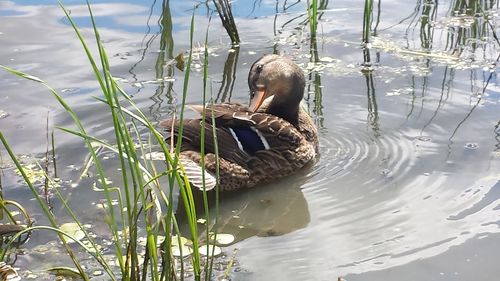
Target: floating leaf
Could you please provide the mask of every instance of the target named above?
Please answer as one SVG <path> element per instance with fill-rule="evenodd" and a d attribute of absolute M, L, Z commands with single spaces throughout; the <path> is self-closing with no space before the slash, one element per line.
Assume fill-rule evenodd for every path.
<path fill-rule="evenodd" d="M 212 234 L 210 237 L 211 242 L 215 242 L 218 245 L 223 246 L 231 244 L 233 241 L 234 243 L 235 238 L 233 235 L 229 234 L 224 234 L 220 233 L 222 234 L 216 234 L 218 235 Z"/>
<path fill-rule="evenodd" d="M 192 241 L 186 238 L 181 236 L 180 239 L 180 245 L 192 245 Z M 173 235 L 171 239 L 171 245 L 179 246 L 178 236 L 177 235 Z"/>
<path fill-rule="evenodd" d="M 208 255 L 207 254 L 207 250 L 209 251 L 208 254 L 211 256 L 217 256 L 221 254 L 222 253 L 222 249 L 219 247 L 214 245 L 210 245 L 202 245 L 199 249 L 200 254 L 204 256 Z"/>
<path fill-rule="evenodd" d="M 84 232 L 82 231 L 77 223 L 65 223 L 58 228 L 78 241 L 84 238 L 85 236 Z M 67 242 L 71 243 L 73 242 L 75 242 L 71 240 Z"/>
<path fill-rule="evenodd" d="M 171 247 L 172 255 L 178 257 L 185 257 L 191 255 L 193 251 L 190 247 L 183 245 L 180 247 L 176 245 L 175 245 Z M 181 252 L 182 249 L 182 254 Z"/>

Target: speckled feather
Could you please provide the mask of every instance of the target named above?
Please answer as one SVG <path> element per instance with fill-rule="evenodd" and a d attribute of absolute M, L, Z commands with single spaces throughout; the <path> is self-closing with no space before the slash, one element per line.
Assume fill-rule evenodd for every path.
<path fill-rule="evenodd" d="M 209 173 L 215 174 L 216 169 L 215 152 L 212 123 L 212 109 L 214 112 L 220 160 L 220 187 L 223 191 L 249 187 L 283 177 L 304 166 L 315 158 L 317 147 L 317 138 L 307 138 L 307 136 L 316 136 L 314 124 L 302 123 L 299 130 L 284 119 L 262 112 L 252 113 L 247 108 L 237 104 L 217 104 L 212 107 L 207 107 L 205 114 L 206 121 L 205 134 L 205 166 Z M 263 134 L 271 149 L 259 151 L 254 155 L 250 155 L 241 150 L 236 142 L 227 129 L 232 126 L 253 126 Z M 181 154 L 199 164 L 201 157 L 199 152 L 200 144 L 201 119 L 190 119 L 184 121 L 183 136 Z M 168 135 L 172 128 L 172 120 L 165 120 L 159 124 Z M 174 134 L 178 134 L 179 124 L 178 120 L 174 127 Z M 301 130 L 310 134 L 301 133 Z"/>
<path fill-rule="evenodd" d="M 301 71 L 295 64 L 288 59 L 273 55 L 268 55 L 257 61 L 250 70 L 249 85 L 251 89 L 256 87 L 251 83 L 268 83 L 269 89 L 274 88 L 272 95 L 279 96 L 272 99 L 267 99 L 256 112 L 252 112 L 246 106 L 235 103 L 222 103 L 204 107 L 200 105 L 189 106 L 201 115 L 205 114 L 205 150 L 206 186 L 207 190 L 212 189 L 215 185 L 216 158 L 213 131 L 215 126 L 219 151 L 219 182 L 221 191 L 227 191 L 251 187 L 266 182 L 287 176 L 308 164 L 315 158 L 318 148 L 318 142 L 317 131 L 309 115 L 302 109 L 298 103 L 302 99 L 305 80 Z M 181 154 L 181 162 L 186 163 L 190 166 L 190 171 L 185 171 L 192 184 L 200 188 L 201 170 L 193 167 L 193 163 L 200 165 L 200 146 L 201 118 L 184 120 Z M 229 128 L 246 128 L 251 127 L 265 140 L 269 147 L 250 153 L 243 150 Z M 180 124 L 171 120 L 164 120 L 160 124 L 169 139 L 171 130 L 177 136 Z M 279 116 L 281 112 L 275 113 L 277 100 L 282 102 L 283 117 Z M 281 81 L 262 81 L 263 78 L 275 77 Z M 291 100 L 290 104 L 285 103 L 287 95 L 296 95 Z M 262 72 L 255 70 L 260 62 L 264 65 Z M 292 123 L 284 118 L 292 115 Z M 280 74 L 279 71 L 294 71 L 289 73 Z M 299 86 L 291 87 L 297 84 L 297 77 L 299 81 Z M 283 93 L 279 93 L 280 89 L 285 89 Z"/>

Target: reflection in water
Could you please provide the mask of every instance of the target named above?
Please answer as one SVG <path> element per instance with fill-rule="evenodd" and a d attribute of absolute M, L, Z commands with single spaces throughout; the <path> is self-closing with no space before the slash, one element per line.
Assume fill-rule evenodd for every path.
<path fill-rule="evenodd" d="M 494 137 L 497 142 L 495 145 L 495 147 L 494 151 L 496 152 L 500 152 L 500 119 L 497 124 L 494 127 Z"/>
<path fill-rule="evenodd" d="M 323 114 L 323 104 L 322 106 L 323 93 L 322 91 L 323 87 L 321 83 L 321 74 L 316 71 L 314 71 L 309 74 L 308 79 L 309 77 L 309 83 L 307 87 L 307 95 L 306 99 L 310 101 L 310 92 L 314 93 L 314 107 L 313 112 L 315 116 L 316 125 L 320 128 L 324 128 L 323 121 L 324 121 Z M 311 86 L 313 88 L 311 91 Z"/>
<path fill-rule="evenodd" d="M 489 36 L 491 32 L 495 33 L 494 29 L 489 22 L 487 12 L 495 7 L 495 1 L 472 1 L 472 2 L 461 0 L 457 0 L 450 3 L 450 12 L 446 24 L 450 29 L 446 43 L 446 48 L 452 54 L 460 56 L 469 47 L 471 47 L 471 52 L 474 53 L 478 47 L 484 46 L 482 41 Z"/>
<path fill-rule="evenodd" d="M 324 121 L 323 114 L 323 88 L 321 80 L 321 74 L 319 70 L 315 68 L 310 72 L 308 76 L 309 82 L 307 88 L 307 93 L 306 100 L 311 101 L 310 93 L 314 93 L 314 100 L 313 98 L 314 107 L 313 112 L 315 116 L 316 125 L 321 128 L 324 128 L 323 121 Z M 317 44 L 318 44 L 317 40 L 316 31 L 310 30 L 309 37 L 309 46 L 310 62 L 314 64 L 320 63 L 320 58 Z M 328 6 L 329 0 L 324 0 L 319 2 L 318 9 L 317 19 L 320 20 Z M 303 23 L 308 24 L 309 19 Z M 317 27 L 317 22 L 315 27 L 310 27 L 316 29 Z"/>
<path fill-rule="evenodd" d="M 162 4 L 162 11 L 159 23 L 161 29 L 160 34 L 161 32 L 158 56 L 156 60 L 155 68 L 156 72 L 156 78 L 159 83 L 158 87 L 155 92 L 151 97 L 152 103 L 149 108 L 150 114 L 154 117 L 155 121 L 159 121 L 161 117 L 160 112 L 163 105 L 163 96 L 166 88 L 166 96 L 168 99 L 168 104 L 171 105 L 173 100 L 172 92 L 173 86 L 173 81 L 164 82 L 164 77 L 173 77 L 174 73 L 174 64 L 170 63 L 166 65 L 166 62 L 170 62 L 173 58 L 174 41 L 172 35 L 172 28 L 173 28 L 170 10 L 169 0 L 164 0 Z M 166 75 L 165 73 L 165 69 L 166 67 Z"/>
<path fill-rule="evenodd" d="M 318 127 L 323 128 L 323 120 L 324 122 L 323 113 L 323 107 L 322 103 L 323 95 L 323 87 L 321 83 L 321 74 L 317 69 L 313 69 L 308 76 L 309 82 L 307 86 L 306 100 L 311 101 L 311 93 L 314 93 L 313 101 L 314 107 L 313 112 L 315 116 L 315 122 Z M 315 36 L 310 36 L 310 45 L 309 43 L 310 51 L 310 63 L 318 63 L 320 60 L 317 48 L 317 41 Z"/>
<path fill-rule="evenodd" d="M 255 11 L 258 5 L 259 6 L 260 6 L 262 2 L 262 0 L 254 0 L 253 5 L 251 10 L 247 16 L 248 17 L 252 15 Z"/>
<path fill-rule="evenodd" d="M 433 24 L 436 20 L 437 14 L 438 3 L 430 2 L 426 1 L 422 5 L 422 13 L 420 18 L 420 22 L 421 22 L 419 35 L 420 35 L 421 48 L 424 50 L 431 50 L 433 45 L 434 29 Z"/>
<path fill-rule="evenodd" d="M 174 41 L 172 35 L 173 28 L 169 0 L 163 0 L 160 18 L 158 24 L 160 28 L 159 32 L 149 36 L 151 31 L 150 21 L 152 17 L 153 12 L 156 1 L 152 2 L 146 24 L 147 30 L 142 40 L 141 45 L 142 51 L 138 61 L 133 64 L 128 71 L 132 76 L 130 80 L 133 82 L 138 82 L 137 74 L 135 73 L 138 66 L 143 63 L 147 56 L 148 52 L 160 34 L 160 39 L 157 58 L 155 64 L 155 82 L 159 84 L 154 93 L 150 98 L 153 101 L 148 109 L 151 117 L 156 121 L 161 120 L 161 109 L 165 106 L 163 98 L 165 94 L 168 100 L 168 105 L 171 105 L 173 101 L 172 91 L 173 87 L 173 81 L 165 81 L 165 78 L 173 77 L 174 73 L 173 53 L 174 47 Z M 137 87 L 136 94 L 141 91 L 144 87 Z"/>
<path fill-rule="evenodd" d="M 372 71 L 367 71 L 364 73 L 365 79 L 368 104 L 367 106 L 368 114 L 367 118 L 368 122 L 372 129 L 376 137 L 380 136 L 379 127 L 379 119 L 377 103 L 374 84 Z"/>
<path fill-rule="evenodd" d="M 377 36 L 377 29 L 380 22 L 381 8 L 380 0 L 378 2 L 377 8 L 378 10 L 375 22 L 375 26 L 372 27 L 373 21 L 373 0 L 365 0 L 365 5 L 363 19 L 362 49 L 363 53 L 363 67 L 362 72 L 365 78 L 367 96 L 368 106 L 367 104 L 368 116 L 367 115 L 368 123 L 371 127 L 376 137 L 380 136 L 379 129 L 379 120 L 377 103 L 376 98 L 371 57 L 371 49 L 369 46 L 372 36 Z M 376 53 L 376 63 L 380 63 L 380 55 L 378 51 Z"/>
<path fill-rule="evenodd" d="M 150 45 L 157 36 L 157 34 L 151 36 L 145 43 L 146 37 L 147 39 L 151 32 L 151 27 L 150 23 L 153 13 L 154 7 L 156 3 L 156 0 L 155 0 L 150 7 L 148 17 L 146 22 L 147 30 L 142 39 L 141 44 L 142 52 L 140 58 L 137 62 L 132 65 L 128 72 L 132 75 L 131 80 L 134 82 L 138 82 L 137 75 L 134 70 L 141 62 L 143 62 L 146 56 L 146 53 L 149 48 Z M 139 93 L 142 88 L 139 87 L 136 93 Z"/>
<path fill-rule="evenodd" d="M 235 235 L 237 242 L 253 236 L 277 236 L 286 234 L 302 228 L 306 227 L 310 220 L 307 202 L 304 197 L 301 187 L 308 178 L 303 171 L 295 177 L 286 178 L 276 184 L 271 184 L 253 189 L 241 194 L 232 194 L 224 195 L 221 199 L 220 210 L 218 224 L 215 228 L 218 233 L 228 233 Z M 309 170 L 306 166 L 305 170 Z"/>
<path fill-rule="evenodd" d="M 441 85 L 441 91 L 439 101 L 434 112 L 427 122 L 423 127 L 421 131 L 421 135 L 424 132 L 427 127 L 431 124 L 438 114 L 438 113 L 440 109 L 448 99 L 451 89 L 451 85 L 454 78 L 454 74 L 455 70 L 451 69 L 447 66 L 446 65 L 444 72 L 443 79 Z M 444 97 L 445 92 L 446 96 Z M 447 73 L 450 72 L 449 74 Z"/>
<path fill-rule="evenodd" d="M 286 234 L 305 227 L 309 223 L 310 219 L 307 202 L 305 199 L 301 188 L 308 178 L 307 174 L 311 167 L 305 167 L 304 170 L 295 175 L 270 184 L 250 189 L 243 192 L 226 193 L 220 195 L 219 212 L 216 225 L 210 225 L 210 231 L 215 231 L 218 233 L 231 234 L 235 236 L 235 242 L 241 241 L 254 236 L 278 236 Z M 178 220 L 186 229 L 183 230 L 185 235 L 189 235 L 189 231 L 183 222 L 186 218 L 182 199 L 178 199 L 177 214 Z M 204 212 L 202 192 L 196 192 L 194 193 L 198 217 L 204 217 Z M 215 204 L 215 198 L 216 194 L 209 192 L 210 200 L 209 206 Z M 215 208 L 211 208 L 209 217 L 214 218 L 216 214 Z M 198 233 L 203 236 L 205 233 L 205 229 L 200 229 Z"/>
<path fill-rule="evenodd" d="M 453 143 L 452 139 L 453 139 L 456 134 L 461 126 L 466 122 L 481 102 L 491 81 L 495 77 L 496 73 L 492 71 L 490 71 L 489 75 L 480 93 L 478 94 L 477 95 L 473 88 L 471 93 L 474 93 L 477 99 L 477 100 L 470 110 L 466 115 L 457 125 L 453 132 L 449 138 L 449 143 L 448 148 L 449 146 L 450 148 Z M 472 79 L 471 80 L 472 86 L 477 81 Z M 497 58 L 497 61 L 500 60 L 500 53 Z"/>
<path fill-rule="evenodd" d="M 232 92 L 233 92 L 236 75 L 236 72 L 238 64 L 238 59 L 240 48 L 239 46 L 233 46 L 229 51 L 224 65 L 223 74 L 221 85 L 218 92 L 216 97 L 215 102 L 230 102 Z"/>
<path fill-rule="evenodd" d="M 404 18 L 399 21 L 394 25 L 387 28 L 388 29 L 401 24 L 407 21 L 408 20 L 410 20 L 405 31 L 405 35 L 404 37 L 406 42 L 406 46 L 404 46 L 408 49 L 410 48 L 411 38 L 410 33 L 412 29 L 414 29 L 418 22 L 419 17 L 418 17 L 420 9 L 422 4 L 422 0 L 417 0 L 416 3 L 415 7 L 411 14 Z"/>

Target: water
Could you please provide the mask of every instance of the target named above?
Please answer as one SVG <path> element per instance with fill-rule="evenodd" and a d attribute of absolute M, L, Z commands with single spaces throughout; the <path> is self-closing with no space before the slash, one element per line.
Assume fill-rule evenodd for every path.
<path fill-rule="evenodd" d="M 250 64 L 263 54 L 278 51 L 293 57 L 309 75 L 306 104 L 320 128 L 321 157 L 312 167 L 284 180 L 237 194 L 226 195 L 221 205 L 221 231 L 234 234 L 238 242 L 223 250 L 229 255 L 238 248 L 232 280 L 336 280 L 338 276 L 350 280 L 492 280 L 500 274 L 497 264 L 500 254 L 499 216 L 500 206 L 500 98 L 496 62 L 500 49 L 483 17 L 468 10 L 453 12 L 461 2 L 448 1 L 437 4 L 389 2 L 375 3 L 373 24 L 376 34 L 369 46 L 371 71 L 363 73 L 364 54 L 360 44 L 364 1 L 336 1 L 329 3 L 320 20 L 317 45 L 320 62 L 312 65 L 303 3 L 236 1 L 233 6 L 242 44 L 233 51 L 217 16 L 213 16 L 210 26 L 210 74 L 212 94 L 219 101 L 248 102 L 246 79 Z M 163 51 L 170 37 L 159 23 L 162 12 L 161 2 L 96 1 L 93 8 L 114 74 L 152 120 L 167 119 L 181 97 L 183 73 L 172 66 L 160 67 L 156 64 L 187 50 L 190 17 L 194 3 L 187 1 L 170 1 L 173 46 L 170 52 Z M 61 92 L 86 125 L 89 133 L 105 139 L 112 139 L 111 123 L 104 107 L 91 97 L 102 96 L 78 41 L 59 8 L 50 1 L 5 1 L 0 3 L 0 63 L 42 78 Z M 20 79 L 1 71 L 0 128 L 17 153 L 42 159 L 47 148 L 46 132 L 56 126 L 73 127 L 72 121 L 44 88 L 37 84 Z M 92 178 L 78 180 L 88 152 L 79 139 L 55 129 L 58 171 L 64 193 L 84 221 L 91 223 L 96 234 L 106 236 L 104 222 L 96 219 L 101 213 L 92 203 L 103 198 L 91 190 Z M 26 244 L 27 254 L 18 256 L 17 267 L 39 272 L 51 264 L 69 263 L 62 255 L 48 262 L 40 247 L 58 248 L 54 237 L 40 231 Z M 45 221 L 3 151 L 1 181 L 5 196 L 30 207 L 36 220 Z M 65 1 L 87 38 L 92 36 L 86 10 L 79 1 Z M 196 64 L 190 82 L 189 103 L 201 103 L 202 75 Z M 208 21 L 203 7 L 196 11 L 195 46 L 202 46 Z M 498 19 L 498 8 L 480 2 L 494 26 Z M 109 159 L 104 161 L 111 173 L 117 167 L 112 154 L 106 154 Z M 61 222 L 72 221 L 60 211 Z"/>

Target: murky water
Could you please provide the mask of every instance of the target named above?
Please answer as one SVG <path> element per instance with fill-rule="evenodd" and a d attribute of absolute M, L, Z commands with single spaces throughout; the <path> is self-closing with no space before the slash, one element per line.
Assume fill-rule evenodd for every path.
<path fill-rule="evenodd" d="M 458 1 L 405 3 L 401 1 L 375 2 L 372 28 L 375 35 L 367 51 L 360 48 L 364 1 L 331 1 L 322 14 L 316 44 L 319 62 L 312 64 L 304 2 L 236 1 L 233 6 L 242 42 L 239 49 L 232 49 L 217 16 L 213 16 L 210 28 L 210 74 L 212 94 L 219 101 L 247 102 L 246 78 L 249 65 L 261 55 L 276 51 L 292 56 L 309 75 L 306 104 L 320 128 L 321 156 L 312 167 L 281 181 L 222 198 L 220 231 L 235 234 L 238 242 L 224 250 L 230 255 L 233 248 L 238 248 L 232 280 L 335 280 L 340 276 L 348 280 L 491 280 L 499 277 L 500 241 L 500 98 L 496 64 L 500 49 L 492 31 L 498 20 L 498 6 L 477 1 L 481 8 Z M 171 1 L 169 9 L 162 10 L 162 2 L 99 1 L 93 7 L 114 73 L 141 108 L 154 120 L 168 118 L 182 92 L 183 73 L 169 64 L 170 59 L 187 50 L 193 1 Z M 91 97 L 101 94 L 79 43 L 60 9 L 50 1 L 2 1 L 0 7 L 0 63 L 42 78 L 61 92 L 87 126 L 89 133 L 112 140 L 111 122 L 104 106 Z M 72 121 L 44 88 L 1 71 L 0 76 L 0 128 L 17 153 L 42 159 L 47 148 L 47 121 L 51 132 L 54 126 L 73 127 Z M 55 135 L 59 176 L 67 199 L 99 233 L 99 210 L 89 203 L 101 199 L 91 188 L 93 179 L 78 180 L 88 152 L 80 140 L 56 130 Z M 31 207 L 36 219 L 43 223 L 43 217 L 2 151 L 1 182 L 5 196 Z M 19 267 L 39 270 L 48 264 L 42 250 L 17 257 Z M 74 6 L 80 1 L 65 1 L 87 38 L 92 36 L 85 6 Z M 195 64 L 190 84 L 189 103 L 201 103 L 202 74 Z M 197 10 L 195 41 L 202 45 L 207 24 L 206 8 Z M 26 248 L 36 248 L 56 239 L 37 232 Z M 112 155 L 107 156 L 108 170 L 116 169 Z M 64 263 L 66 259 L 54 257 L 50 264 Z M 361 71 L 364 65 L 371 65 L 370 71 Z"/>

